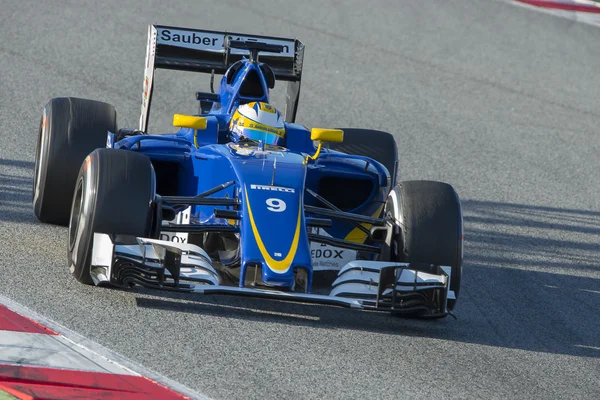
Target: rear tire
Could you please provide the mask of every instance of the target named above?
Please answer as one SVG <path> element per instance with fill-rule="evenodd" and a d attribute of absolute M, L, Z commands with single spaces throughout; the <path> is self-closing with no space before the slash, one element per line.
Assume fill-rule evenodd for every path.
<path fill-rule="evenodd" d="M 97 101 L 75 98 L 54 98 L 48 102 L 44 109 L 40 126 L 36 148 L 35 171 L 33 187 L 33 207 L 36 217 L 42 222 L 63 225 L 67 225 L 69 221 L 69 212 L 78 171 L 85 157 L 96 148 L 106 147 L 107 131 L 116 132 L 117 126 L 117 118 L 115 109 L 112 105 Z"/>
<path fill-rule="evenodd" d="M 142 237 L 151 237 L 154 225 L 153 202 L 155 198 L 155 175 L 150 159 L 145 155 L 126 150 L 104 149 L 96 149 L 85 159 L 79 171 L 72 203 L 69 230 L 68 259 L 70 270 L 77 281 L 86 284 L 93 284 L 90 268 L 94 233 L 101 233 L 127 235 Z"/>
<path fill-rule="evenodd" d="M 397 172 L 398 158 L 397 144 L 392 134 L 386 132 L 375 130 L 347 128 L 341 128 L 344 132 L 344 141 L 340 143 L 330 143 L 331 149 L 349 154 L 363 156 L 371 158 L 383 164 L 388 170 L 392 179 L 391 186 L 395 185 Z"/>
<path fill-rule="evenodd" d="M 432 181 L 406 181 L 398 184 L 390 193 L 385 209 L 385 215 L 394 218 L 397 222 L 391 245 L 391 260 L 399 262 L 412 262 L 451 266 L 450 290 L 454 291 L 456 299 L 449 299 L 447 305 L 448 310 L 454 310 L 460 289 L 463 255 L 463 221 L 460 201 L 458 195 L 451 185 L 445 183 Z"/>

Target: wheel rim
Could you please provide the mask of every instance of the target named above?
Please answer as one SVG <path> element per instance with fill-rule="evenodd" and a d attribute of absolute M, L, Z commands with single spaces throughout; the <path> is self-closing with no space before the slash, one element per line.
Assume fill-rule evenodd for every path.
<path fill-rule="evenodd" d="M 78 236 L 81 219 L 82 210 L 83 206 L 83 178 L 80 178 L 77 183 L 75 194 L 72 207 L 69 228 L 69 249 L 72 251 L 74 247 Z"/>
<path fill-rule="evenodd" d="M 401 227 L 403 222 L 402 219 L 402 215 L 400 211 L 400 205 L 398 196 L 395 190 L 393 188 L 388 197 L 388 201 L 386 203 L 385 211 L 387 216 L 391 216 L 394 222 L 398 223 Z"/>
<path fill-rule="evenodd" d="M 397 235 L 401 235 L 401 228 L 403 224 L 402 217 L 400 210 L 399 198 L 397 193 L 396 193 L 395 189 L 392 189 L 388 196 L 386 203 L 384 207 L 384 217 L 394 225 L 393 230 L 393 237 L 397 237 Z M 402 250 L 396 240 L 392 238 L 391 249 L 391 255 L 394 261 L 399 261 L 399 257 Z"/>
<path fill-rule="evenodd" d="M 42 163 L 42 158 L 44 157 L 42 149 L 44 127 L 43 125 L 43 121 L 45 117 L 45 111 L 41 121 L 40 126 L 37 143 L 36 150 L 36 156 L 35 160 L 36 160 L 34 169 L 33 192 L 33 200 L 35 204 L 39 196 L 39 186 L 41 169 L 40 166 Z"/>

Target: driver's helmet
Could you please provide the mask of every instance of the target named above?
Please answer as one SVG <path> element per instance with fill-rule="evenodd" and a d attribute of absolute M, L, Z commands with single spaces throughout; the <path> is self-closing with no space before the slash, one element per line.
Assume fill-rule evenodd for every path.
<path fill-rule="evenodd" d="M 239 106 L 232 116 L 229 128 L 234 142 L 244 141 L 244 139 L 256 142 L 262 141 L 264 145 L 271 145 L 282 146 L 285 138 L 285 129 L 283 117 L 274 107 L 264 102 L 251 102 L 246 104 Z"/>

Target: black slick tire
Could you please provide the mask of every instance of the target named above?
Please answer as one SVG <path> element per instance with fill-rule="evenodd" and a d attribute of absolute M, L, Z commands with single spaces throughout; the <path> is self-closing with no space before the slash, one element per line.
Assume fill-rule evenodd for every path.
<path fill-rule="evenodd" d="M 155 198 L 155 174 L 150 159 L 145 155 L 126 150 L 104 149 L 96 149 L 84 161 L 78 173 L 72 204 L 69 228 L 68 251 L 68 261 L 70 270 L 77 281 L 86 284 L 94 284 L 90 273 L 93 239 L 93 233 L 100 233 L 150 237 L 155 222 L 153 216 L 153 202 Z"/>
<path fill-rule="evenodd" d="M 115 109 L 112 105 L 98 101 L 68 97 L 64 98 L 54 98 L 47 103 L 43 111 L 36 147 L 35 170 L 33 186 L 33 207 L 36 217 L 42 222 L 61 225 L 68 225 L 70 208 L 78 171 L 85 157 L 96 148 L 106 147 L 107 135 L 108 131 L 116 133 L 117 125 L 117 117 Z"/>
<path fill-rule="evenodd" d="M 398 226 L 392 239 L 391 250 L 391 261 L 421 263 L 451 266 L 450 290 L 454 291 L 456 299 L 449 299 L 447 305 L 448 310 L 454 310 L 460 290 L 462 271 L 463 249 L 463 223 L 462 212 L 459 196 L 451 185 L 442 182 L 428 181 L 406 181 L 398 184 L 389 195 L 385 210 L 386 216 L 395 218 Z"/>

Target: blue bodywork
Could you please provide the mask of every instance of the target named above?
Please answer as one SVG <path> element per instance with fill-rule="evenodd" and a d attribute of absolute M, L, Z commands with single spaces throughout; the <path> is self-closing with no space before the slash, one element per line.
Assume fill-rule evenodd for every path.
<path fill-rule="evenodd" d="M 234 229 L 239 235 L 239 248 L 240 286 L 244 285 L 247 268 L 252 265 L 262 266 L 262 284 L 280 288 L 292 288 L 296 268 L 307 271 L 309 292 L 313 275 L 310 248 L 306 224 L 305 205 L 322 206 L 306 189 L 320 194 L 344 211 L 370 216 L 379 215 L 390 189 L 390 174 L 384 166 L 373 159 L 345 154 L 324 148 L 319 158 L 305 163 L 306 156 L 315 154 L 316 146 L 307 127 L 287 122 L 285 148 L 261 148 L 239 145 L 232 142 L 228 128 L 230 117 L 238 105 L 253 101 L 269 101 L 269 86 L 260 63 L 243 59 L 221 82 L 218 97 L 206 113 L 198 114 L 207 117 L 207 127 L 203 131 L 184 128 L 177 132 L 157 135 L 137 134 L 114 143 L 115 134 L 110 134 L 107 146 L 144 153 L 152 159 L 157 177 L 157 191 L 159 195 L 180 196 L 194 196 L 231 180 L 236 183 L 211 196 L 235 198 L 240 200 L 239 219 L 215 218 L 214 209 L 227 207 L 192 206 L 190 224 L 211 224 Z M 354 225 L 343 221 L 333 221 L 332 227 L 325 230 L 331 237 L 361 242 Z M 262 96 L 241 95 L 250 78 L 262 86 Z"/>

